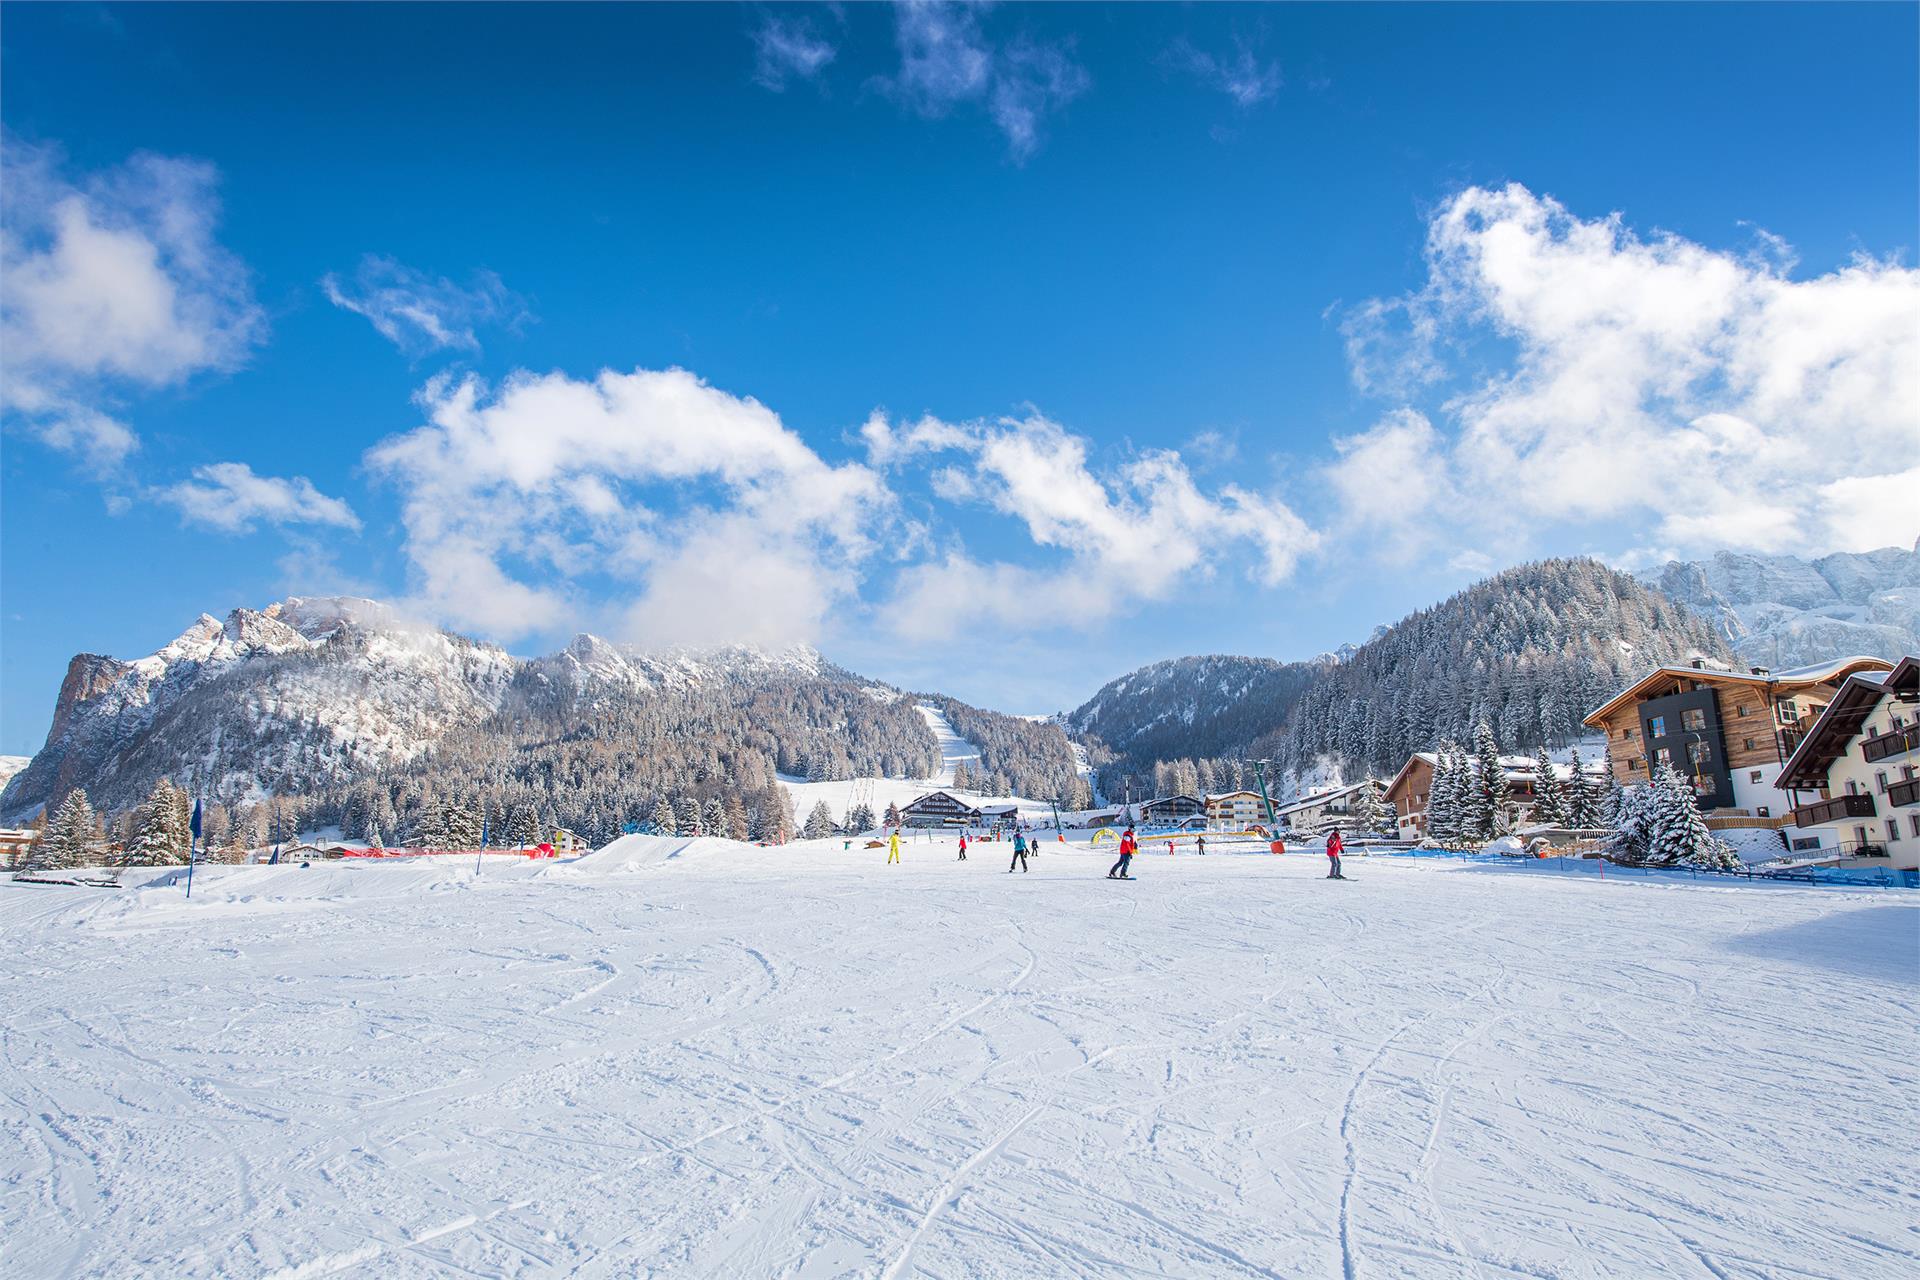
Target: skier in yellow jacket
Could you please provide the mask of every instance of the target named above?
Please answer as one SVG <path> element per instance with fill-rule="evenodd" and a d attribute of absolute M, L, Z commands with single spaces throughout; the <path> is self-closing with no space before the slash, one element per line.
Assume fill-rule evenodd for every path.
<path fill-rule="evenodd" d="M 889 864 L 901 863 L 900 850 L 901 844 L 899 828 L 895 828 L 890 835 L 888 844 L 889 852 L 887 860 Z"/>

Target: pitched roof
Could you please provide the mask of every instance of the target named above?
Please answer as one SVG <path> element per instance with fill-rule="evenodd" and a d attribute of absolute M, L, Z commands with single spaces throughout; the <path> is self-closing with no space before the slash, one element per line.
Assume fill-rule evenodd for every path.
<path fill-rule="evenodd" d="M 1678 678 L 1710 682 L 1769 686 L 1794 686 L 1826 683 L 1861 670 L 1889 670 L 1894 664 L 1883 659 L 1862 654 L 1779 671 L 1756 670 L 1739 672 L 1708 667 L 1678 666 L 1658 666 L 1635 681 L 1585 717 L 1582 724 L 1593 727 L 1623 704 L 1637 700 L 1643 692 L 1664 680 Z"/>

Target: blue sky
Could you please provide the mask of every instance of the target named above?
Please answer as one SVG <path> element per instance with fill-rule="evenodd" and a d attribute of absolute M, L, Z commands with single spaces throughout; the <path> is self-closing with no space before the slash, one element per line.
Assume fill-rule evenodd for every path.
<path fill-rule="evenodd" d="M 1310 657 L 1510 562 L 1591 552 L 1630 566 L 1725 548 L 1810 554 L 1914 541 L 1920 300 L 1914 6 L 672 7 L 9 6 L 0 55 L 7 170 L 0 751 L 35 751 L 70 655 L 149 653 L 197 615 L 301 593 L 369 593 L 529 653 L 588 629 L 641 643 L 806 639 L 861 672 L 1023 712 L 1067 707 L 1139 662 L 1196 651 Z"/>

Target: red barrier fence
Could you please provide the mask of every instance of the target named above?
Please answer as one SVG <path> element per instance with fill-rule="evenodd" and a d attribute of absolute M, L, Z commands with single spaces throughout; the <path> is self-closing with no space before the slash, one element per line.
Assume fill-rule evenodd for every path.
<path fill-rule="evenodd" d="M 533 859 L 558 857 L 559 853 L 552 844 L 544 844 L 523 848 L 491 848 L 475 850 L 390 848 L 372 847 L 357 849 L 341 846 L 323 851 L 322 856 L 336 856 L 342 858 L 370 859 L 407 858 L 442 856 L 471 857 L 486 855 L 521 857 Z"/>

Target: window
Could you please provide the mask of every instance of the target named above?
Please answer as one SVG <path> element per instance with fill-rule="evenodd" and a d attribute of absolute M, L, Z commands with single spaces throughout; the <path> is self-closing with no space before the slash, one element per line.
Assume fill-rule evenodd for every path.
<path fill-rule="evenodd" d="M 1863 846 L 1869 843 L 1868 828 L 1863 825 L 1857 825 L 1854 829 L 1855 838 L 1857 844 Z"/>
<path fill-rule="evenodd" d="M 1745 738 L 1743 741 L 1743 748 L 1745 751 L 1752 752 L 1757 750 L 1757 740 L 1753 738 Z"/>
<path fill-rule="evenodd" d="M 1809 710 L 1809 714 L 1810 718 L 1816 719 L 1820 717 L 1826 709 L 1826 705 L 1816 704 L 1811 704 Z"/>
<path fill-rule="evenodd" d="M 1657 750 L 1655 758 L 1658 765 L 1670 767 L 1672 763 L 1672 759 L 1670 750 L 1666 748 L 1661 748 Z"/>
<path fill-rule="evenodd" d="M 1917 837 L 1920 837 L 1920 814 L 1911 815 L 1910 822 L 1910 829 L 1912 834 Z"/>
<path fill-rule="evenodd" d="M 1750 783 L 1758 784 L 1763 781 L 1763 772 L 1760 770 L 1750 770 L 1749 775 Z"/>
<path fill-rule="evenodd" d="M 1750 707 L 1744 703 L 1737 706 L 1736 711 L 1738 717 L 1743 718 L 1749 715 Z"/>
<path fill-rule="evenodd" d="M 1648 721 L 1647 730 L 1648 737 L 1652 739 L 1666 736 L 1665 721 L 1665 716 L 1655 716 Z"/>
<path fill-rule="evenodd" d="M 1705 709 L 1697 708 L 1683 710 L 1682 717 L 1682 726 L 1685 731 L 1703 731 L 1705 727 Z"/>
<path fill-rule="evenodd" d="M 1770 817 L 1770 808 L 1767 806 L 1759 806 L 1756 810 L 1757 816 L 1763 818 Z"/>
<path fill-rule="evenodd" d="M 1647 767 L 1643 757 L 1633 757 L 1630 762 L 1630 768 L 1637 770 Z"/>
<path fill-rule="evenodd" d="M 1859 795 L 1859 790 L 1857 780 L 1849 779 L 1846 783 L 1846 793 L 1849 795 Z"/>
<path fill-rule="evenodd" d="M 1687 743 L 1687 751 L 1689 762 L 1696 772 L 1709 761 L 1711 754 L 1709 745 L 1703 741 L 1695 740 Z"/>
<path fill-rule="evenodd" d="M 1884 794 L 1888 789 L 1888 781 L 1886 771 L 1876 771 L 1876 779 L 1877 789 L 1879 793 Z"/>
<path fill-rule="evenodd" d="M 1785 723 L 1794 723 L 1799 720 L 1799 712 L 1797 706 L 1790 700 L 1782 700 L 1778 705 L 1780 720 Z"/>
<path fill-rule="evenodd" d="M 1699 774 L 1694 780 L 1694 788 L 1697 794 L 1703 796 L 1716 794 L 1717 790 L 1717 780 L 1714 774 Z"/>
<path fill-rule="evenodd" d="M 1898 821 L 1890 819 L 1886 822 L 1887 836 L 1888 843 L 1896 843 L 1902 838 Z"/>
<path fill-rule="evenodd" d="M 1795 838 L 1792 842 L 1793 851 L 1803 851 L 1819 848 L 1821 842 L 1818 836 Z"/>

